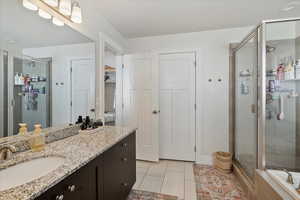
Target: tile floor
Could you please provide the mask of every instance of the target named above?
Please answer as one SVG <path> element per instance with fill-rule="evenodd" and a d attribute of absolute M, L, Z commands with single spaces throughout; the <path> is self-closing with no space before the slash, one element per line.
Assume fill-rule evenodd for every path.
<path fill-rule="evenodd" d="M 135 186 L 134 184 L 134 189 L 152 192 L 166 194 L 176 196 L 181 200 L 197 200 L 196 192 L 196 188 L 193 170 L 193 162 L 172 161 L 166 160 L 162 160 L 158 163 L 147 162 L 141 161 L 137 161 L 137 178 Z"/>

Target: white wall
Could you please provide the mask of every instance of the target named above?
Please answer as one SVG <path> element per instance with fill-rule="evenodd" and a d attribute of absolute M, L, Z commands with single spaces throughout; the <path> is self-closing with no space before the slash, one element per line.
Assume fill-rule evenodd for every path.
<path fill-rule="evenodd" d="M 176 50 L 180 51 L 185 50 L 197 50 L 198 63 L 197 78 L 197 102 L 198 106 L 197 115 L 197 161 L 199 163 L 211 163 L 211 154 L 215 151 L 223 150 L 228 151 L 229 147 L 228 126 L 228 116 L 229 114 L 228 107 L 229 63 L 229 44 L 235 42 L 240 42 L 252 29 L 252 27 L 242 27 L 244 28 L 239 28 L 219 30 L 191 33 L 170 35 L 131 39 L 128 41 L 129 53 L 138 53 L 154 51 L 172 51 Z M 212 78 L 213 82 L 208 82 L 208 78 Z M 222 78 L 222 83 L 216 80 Z"/>
<path fill-rule="evenodd" d="M 86 43 L 84 44 L 66 45 L 60 46 L 56 46 L 37 48 L 24 49 L 23 52 L 26 55 L 31 56 L 37 58 L 52 58 L 52 120 L 53 126 L 69 123 L 71 114 L 70 105 L 71 97 L 70 86 L 70 60 L 78 58 L 90 58 L 95 59 L 95 43 Z M 57 82 L 60 85 L 56 85 Z M 62 85 L 59 83 L 65 83 Z"/>

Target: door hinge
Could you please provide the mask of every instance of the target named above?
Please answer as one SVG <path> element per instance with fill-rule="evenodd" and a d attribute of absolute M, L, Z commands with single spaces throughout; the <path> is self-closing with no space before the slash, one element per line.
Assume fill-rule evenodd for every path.
<path fill-rule="evenodd" d="M 124 69 L 124 64 L 122 64 L 122 68 Z"/>
<path fill-rule="evenodd" d="M 194 152 L 196 152 L 196 146 L 194 146 Z"/>
<path fill-rule="evenodd" d="M 194 109 L 196 110 L 197 109 L 197 105 L 195 103 L 194 105 Z"/>
<path fill-rule="evenodd" d="M 70 70 L 72 74 L 73 69 L 72 71 L 72 66 L 70 69 Z"/>
<path fill-rule="evenodd" d="M 72 106 L 72 100 L 70 103 L 70 106 Z"/>
<path fill-rule="evenodd" d="M 195 69 L 197 65 L 197 61 L 195 61 L 194 63 Z"/>
<path fill-rule="evenodd" d="M 122 107 L 124 110 L 124 103 L 122 103 Z"/>

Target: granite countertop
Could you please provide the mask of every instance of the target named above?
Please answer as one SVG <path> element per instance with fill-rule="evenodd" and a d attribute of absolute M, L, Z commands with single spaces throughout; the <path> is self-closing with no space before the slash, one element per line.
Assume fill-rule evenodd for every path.
<path fill-rule="evenodd" d="M 136 129 L 131 129 L 124 127 L 102 127 L 92 131 L 82 132 L 80 131 L 78 135 L 72 136 L 46 145 L 45 150 L 40 152 L 32 152 L 31 150 L 14 154 L 12 159 L 1 164 L 0 165 L 0 170 L 16 164 L 17 163 L 24 162 L 36 158 L 54 156 L 66 158 L 64 164 L 48 174 L 40 178 L 28 183 L 6 190 L 0 192 L 0 200 L 29 200 L 34 199 L 54 185 L 58 183 L 69 175 L 89 162 L 98 156 L 106 150 L 124 138 L 132 133 Z"/>

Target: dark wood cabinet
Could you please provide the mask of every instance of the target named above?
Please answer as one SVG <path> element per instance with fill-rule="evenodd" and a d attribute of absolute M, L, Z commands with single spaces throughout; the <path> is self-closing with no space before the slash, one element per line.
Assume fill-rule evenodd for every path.
<path fill-rule="evenodd" d="M 125 200 L 130 192 L 136 180 L 136 167 L 135 132 L 134 132 L 93 160 L 72 174 L 56 185 L 51 188 L 35 200 Z"/>
<path fill-rule="evenodd" d="M 104 184 L 103 195 L 105 200 L 125 200 L 134 184 L 136 180 L 136 163 L 135 156 L 136 158 L 135 147 L 135 134 L 131 134 L 131 135 L 120 142 L 112 148 L 107 151 L 104 155 L 103 160 L 104 164 L 103 171 L 103 178 Z"/>
<path fill-rule="evenodd" d="M 58 184 L 53 187 L 36 199 L 41 200 L 97 200 L 97 164 L 95 160 L 93 161 L 72 174 Z"/>

